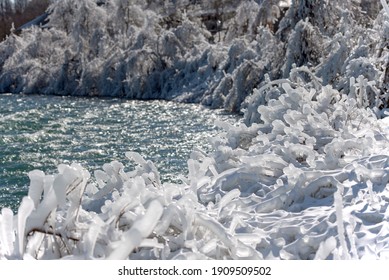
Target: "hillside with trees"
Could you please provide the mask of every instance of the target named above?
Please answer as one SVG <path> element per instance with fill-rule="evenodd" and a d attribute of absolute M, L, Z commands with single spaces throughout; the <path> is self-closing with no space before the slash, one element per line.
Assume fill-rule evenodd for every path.
<path fill-rule="evenodd" d="M 239 112 L 255 88 L 259 88 L 268 80 L 289 78 L 292 70 L 294 78 L 313 83 L 311 75 L 293 69 L 300 67 L 310 71 L 323 85 L 331 84 L 340 91 L 349 94 L 351 78 L 366 80 L 368 95 L 366 105 L 381 108 L 387 107 L 387 96 L 385 92 L 389 82 L 389 76 L 386 72 L 387 36 L 386 16 L 380 12 L 380 1 L 343 1 L 339 3 L 317 0 L 313 1 L 297 0 L 291 2 L 275 0 L 253 1 L 152 1 L 118 0 L 103 1 L 87 0 L 66 0 L 54 2 L 49 8 L 49 21 L 44 27 L 34 26 L 18 35 L 13 34 L 0 45 L 0 92 L 90 96 L 110 96 L 140 99 L 164 99 L 199 103 L 216 108 L 224 108 L 230 111 Z"/>

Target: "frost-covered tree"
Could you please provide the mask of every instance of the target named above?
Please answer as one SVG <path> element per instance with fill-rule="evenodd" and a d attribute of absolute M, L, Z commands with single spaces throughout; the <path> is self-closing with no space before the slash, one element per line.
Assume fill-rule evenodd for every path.
<path fill-rule="evenodd" d="M 65 0 L 53 2 L 49 9 L 48 27 L 50 32 L 44 29 L 24 30 L 19 41 L 30 46 L 36 45 L 41 50 L 48 48 L 54 52 L 53 59 L 46 59 L 37 52 L 30 52 L 28 48 L 13 52 L 7 51 L 1 58 L 0 84 L 6 80 L 3 88 L 32 91 L 25 86 L 39 84 L 41 88 L 33 87 L 41 93 L 55 92 L 58 84 L 58 92 L 65 94 L 126 96 L 133 98 L 163 98 L 202 103 L 216 107 L 224 107 L 234 111 L 240 111 L 254 90 L 265 82 L 265 73 L 272 79 L 288 78 L 294 67 L 306 67 L 320 79 L 324 85 L 330 84 L 346 94 L 350 89 L 349 79 L 357 79 L 361 75 L 370 81 L 379 79 L 375 86 L 383 97 L 388 81 L 385 69 L 386 43 L 386 20 L 376 2 L 347 0 L 341 2 L 296 0 L 292 1 L 265 0 L 261 1 L 234 1 L 226 0 L 204 1 L 157 1 L 113 0 L 102 3 L 92 0 Z M 64 80 L 73 79 L 65 88 L 63 82 L 23 82 L 25 69 L 20 63 L 20 56 L 51 69 L 52 77 L 59 76 Z M 48 47 L 60 32 L 67 34 L 57 43 L 68 52 Z M 35 42 L 27 33 L 44 34 L 39 38 L 46 38 L 48 42 Z M 14 45 L 14 38 L 4 42 L 4 50 Z M 309 75 L 299 73 L 300 80 L 310 81 Z M 43 73 L 31 77 L 44 77 Z"/>

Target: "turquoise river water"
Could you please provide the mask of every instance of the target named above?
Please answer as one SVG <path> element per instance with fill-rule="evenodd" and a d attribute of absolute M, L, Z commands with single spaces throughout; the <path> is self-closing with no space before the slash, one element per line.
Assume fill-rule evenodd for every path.
<path fill-rule="evenodd" d="M 78 162 L 91 172 L 116 159 L 126 166 L 131 166 L 124 152 L 137 151 L 145 158 L 153 161 L 159 170 L 164 181 L 176 181 L 178 174 L 186 174 L 186 162 L 194 146 L 206 150 L 210 148 L 208 139 L 217 133 L 214 124 L 215 119 L 236 121 L 237 117 L 218 110 L 210 110 L 195 104 L 185 104 L 161 101 L 131 101 L 127 100 L 28 95 L 1 94 L 0 99 L 0 208 L 9 207 L 15 210 L 22 197 L 27 194 L 29 180 L 27 173 L 37 168 L 49 174 L 54 173 L 58 164 Z"/>

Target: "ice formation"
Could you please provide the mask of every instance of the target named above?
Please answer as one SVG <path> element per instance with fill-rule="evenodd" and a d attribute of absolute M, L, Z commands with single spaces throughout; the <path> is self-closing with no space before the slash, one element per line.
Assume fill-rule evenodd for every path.
<path fill-rule="evenodd" d="M 280 23 L 265 7 L 251 0 L 251 10 L 261 15 L 255 20 L 243 16 L 230 18 L 236 28 L 212 34 L 186 14 L 171 13 L 179 22 L 161 20 L 153 9 L 141 10 L 139 4 L 122 7 L 123 1 L 109 1 L 117 13 L 125 11 L 129 16 L 116 18 L 131 20 L 119 23 L 111 21 L 114 17 L 90 0 L 80 1 L 65 0 L 53 6 L 49 29 L 34 28 L 20 37 L 12 36 L 0 46 L 1 60 L 0 89 L 8 91 L 110 95 L 152 99 L 157 92 L 160 98 L 194 101 L 237 111 L 244 107 L 244 121 L 234 126 L 220 122 L 225 131 L 212 139 L 213 151 L 208 153 L 195 149 L 188 160 L 188 176 L 182 176 L 182 183 L 162 183 L 157 168 L 134 151 L 127 153 L 128 158 L 139 165 L 133 170 L 127 170 L 122 162 L 107 163 L 92 175 L 79 165 L 59 165 L 56 175 L 35 171 L 29 174 L 31 181 L 29 196 L 22 201 L 17 215 L 4 208 L 0 216 L 0 259 L 30 258 L 41 259 L 342 259 L 389 259 L 389 128 L 389 120 L 385 117 L 388 98 L 384 90 L 388 82 L 383 65 L 387 56 L 388 16 L 381 12 L 375 21 L 362 17 L 355 17 L 354 1 L 344 1 L 338 5 L 319 0 L 310 11 L 305 1 L 294 1 Z M 71 9 L 79 18 L 76 22 L 69 19 L 62 9 Z M 361 0 L 366 9 L 377 10 L 373 4 Z M 219 35 L 224 37 L 222 44 L 211 44 Z M 51 41 L 50 55 L 41 43 Z M 245 15 L 245 6 L 239 6 L 238 14 Z M 44 64 L 39 63 L 41 56 L 51 60 Z M 256 30 L 253 26 L 264 20 L 265 24 Z M 110 36 L 120 39 L 113 45 Z M 61 51 L 65 46 L 69 50 L 62 56 Z M 114 33 L 115 28 L 121 28 L 120 33 Z M 98 36 L 104 39 L 96 44 Z"/>
<path fill-rule="evenodd" d="M 114 162 L 105 165 L 92 176 L 79 165 L 59 165 L 57 174 L 47 175 L 39 171 L 29 173 L 31 181 L 29 196 L 23 199 L 17 215 L 4 208 L 0 216 L 0 259 L 26 258 L 49 259 L 55 258 L 74 259 L 326 259 L 376 259 L 389 257 L 388 239 L 389 163 L 388 122 L 386 118 L 379 120 L 372 110 L 364 108 L 357 100 L 343 95 L 330 86 L 302 84 L 291 81 L 270 82 L 282 95 L 265 106 L 258 106 L 261 122 L 247 126 L 242 123 L 236 126 L 220 123 L 227 130 L 211 140 L 214 150 L 208 154 L 196 149 L 188 161 L 189 174 L 182 178 L 182 184 L 161 183 L 158 171 L 152 162 L 144 160 L 138 153 L 128 152 L 127 157 L 138 165 L 134 170 L 127 170 L 122 163 Z"/>

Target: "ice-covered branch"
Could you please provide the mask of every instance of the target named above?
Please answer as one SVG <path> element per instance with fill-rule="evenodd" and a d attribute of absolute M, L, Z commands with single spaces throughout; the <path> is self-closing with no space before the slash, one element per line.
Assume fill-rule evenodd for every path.
<path fill-rule="evenodd" d="M 386 14 L 389 16 L 389 7 L 386 1 L 387 0 L 380 0 L 381 3 L 384 9 Z"/>

